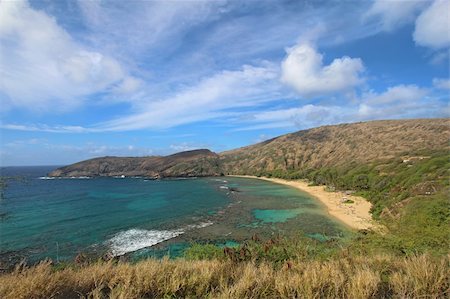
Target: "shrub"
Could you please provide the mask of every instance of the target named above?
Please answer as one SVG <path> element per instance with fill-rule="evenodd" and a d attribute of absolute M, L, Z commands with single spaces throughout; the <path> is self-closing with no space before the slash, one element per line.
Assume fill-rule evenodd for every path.
<path fill-rule="evenodd" d="M 213 244 L 194 244 L 188 248 L 184 253 L 184 257 L 189 260 L 204 260 L 219 259 L 223 259 L 224 257 L 224 252 L 222 248 Z"/>

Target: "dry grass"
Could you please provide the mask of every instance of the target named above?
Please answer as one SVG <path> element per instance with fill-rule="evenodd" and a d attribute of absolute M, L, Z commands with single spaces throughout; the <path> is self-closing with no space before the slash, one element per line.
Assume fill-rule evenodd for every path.
<path fill-rule="evenodd" d="M 393 158 L 406 152 L 412 152 L 426 149 L 431 151 L 448 149 L 448 130 L 450 123 L 449 119 L 414 119 L 412 120 L 398 120 L 376 121 L 318 127 L 285 135 L 257 144 L 221 153 L 222 167 L 223 173 L 238 174 L 254 174 L 276 170 L 285 170 L 293 169 L 298 170 L 317 169 L 331 165 L 335 167 L 349 164 L 356 162 L 363 164 L 373 161 Z"/>
<path fill-rule="evenodd" d="M 431 262 L 430 259 L 425 256 L 421 256 L 402 262 L 399 271 L 393 274 L 391 281 L 398 295 L 403 298 L 437 298 L 445 293 L 450 297 L 449 284 L 449 266 L 449 259 L 442 260 L 438 263 Z M 441 288 L 446 285 L 445 289 Z"/>
<path fill-rule="evenodd" d="M 292 261 L 277 269 L 266 263 L 256 264 L 252 262 L 210 261 L 164 260 L 146 260 L 133 265 L 128 263 L 98 263 L 86 266 L 55 270 L 48 261 L 31 268 L 18 268 L 13 272 L 0 276 L 0 298 L 167 298 L 331 298 L 446 298 L 450 295 L 449 268 L 449 256 L 437 260 L 425 255 L 408 258 L 400 258 L 386 255 L 371 257 L 347 257 L 323 262 L 315 261 Z"/>

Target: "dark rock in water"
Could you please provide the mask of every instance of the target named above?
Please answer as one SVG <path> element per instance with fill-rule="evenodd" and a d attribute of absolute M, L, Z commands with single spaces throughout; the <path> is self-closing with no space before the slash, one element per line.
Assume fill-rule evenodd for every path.
<path fill-rule="evenodd" d="M 0 212 L 0 221 L 4 221 L 5 220 L 9 217 L 8 213 L 4 212 Z"/>

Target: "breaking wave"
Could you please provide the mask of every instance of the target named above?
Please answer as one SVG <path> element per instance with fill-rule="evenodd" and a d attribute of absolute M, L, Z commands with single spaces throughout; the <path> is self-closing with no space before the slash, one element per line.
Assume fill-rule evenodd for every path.
<path fill-rule="evenodd" d="M 80 176 L 74 177 L 76 176 L 68 177 L 55 177 L 41 176 L 43 177 L 38 177 L 38 179 L 42 180 L 46 180 L 63 179 L 91 179 L 91 177 L 85 176 Z"/>
<path fill-rule="evenodd" d="M 113 238 L 109 240 L 111 252 L 114 256 L 122 255 L 128 252 L 132 252 L 143 248 L 152 246 L 180 235 L 184 233 L 182 230 L 172 230 L 174 231 L 166 230 L 161 231 L 155 230 L 132 229 L 120 232 L 113 237 Z"/>
<path fill-rule="evenodd" d="M 118 256 L 144 248 L 153 246 L 164 241 L 171 239 L 180 235 L 191 229 L 201 228 L 214 224 L 211 222 L 202 222 L 201 224 L 189 225 L 182 229 L 174 230 L 148 230 L 135 228 L 120 232 L 106 242 L 113 256 Z"/>

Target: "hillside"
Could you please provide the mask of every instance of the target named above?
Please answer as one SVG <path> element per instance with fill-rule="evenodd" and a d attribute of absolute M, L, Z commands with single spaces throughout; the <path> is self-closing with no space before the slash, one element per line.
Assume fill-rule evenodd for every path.
<path fill-rule="evenodd" d="M 222 170 L 225 174 L 242 174 L 289 179 L 305 179 L 315 185 L 327 185 L 329 190 L 352 190 L 372 202 L 372 216 L 382 222 L 390 232 L 384 235 L 375 234 L 365 238 L 370 247 L 382 248 L 402 253 L 407 253 L 432 251 L 447 252 L 450 245 L 448 237 L 448 228 L 450 224 L 450 154 L 449 150 L 450 130 L 450 119 L 421 119 L 415 120 L 375 121 L 370 122 L 321 127 L 282 136 L 254 145 L 220 154 Z"/>
<path fill-rule="evenodd" d="M 187 176 L 211 176 L 224 174 L 245 174 L 262 175 L 274 172 L 282 173 L 315 170 L 325 167 L 342 167 L 351 165 L 392 159 L 396 158 L 404 160 L 426 158 L 429 153 L 448 149 L 450 120 L 444 119 L 418 119 L 416 120 L 399 120 L 379 121 L 319 127 L 281 136 L 261 143 L 217 154 L 205 149 L 183 152 L 164 157 L 160 156 L 140 157 L 106 157 L 91 159 L 60 168 L 48 175 L 57 177 L 84 176 L 137 176 L 160 177 Z"/>
<path fill-rule="evenodd" d="M 58 177 L 73 177 L 88 176 L 92 177 L 103 176 L 141 176 L 157 178 L 164 177 L 197 176 L 215 176 L 220 174 L 220 170 L 218 164 L 218 155 L 206 149 L 196 150 L 183 152 L 168 156 L 163 157 L 159 156 L 141 157 L 104 157 L 87 160 L 57 169 L 48 174 L 49 176 Z"/>
<path fill-rule="evenodd" d="M 230 174 L 254 174 L 265 173 L 277 170 L 286 172 L 298 170 L 317 169 L 324 167 L 340 167 L 355 163 L 359 164 L 373 161 L 404 157 L 419 156 L 438 150 L 448 149 L 450 119 L 415 119 L 413 120 L 400 120 L 374 121 L 361 123 L 347 124 L 320 127 L 285 135 L 254 145 L 226 152 L 220 154 L 224 172 Z"/>

